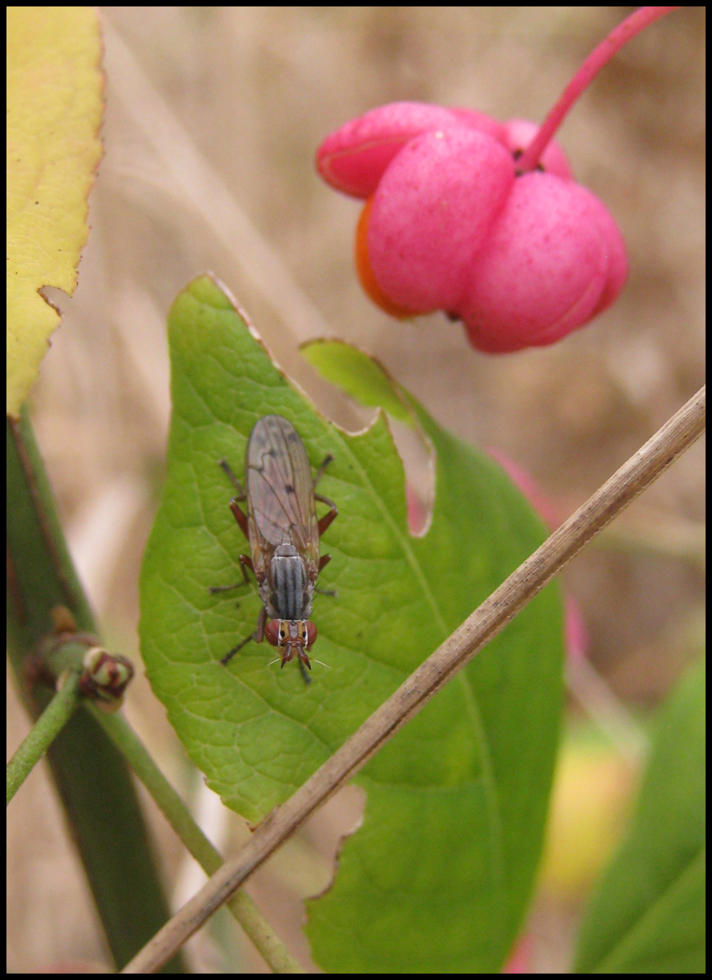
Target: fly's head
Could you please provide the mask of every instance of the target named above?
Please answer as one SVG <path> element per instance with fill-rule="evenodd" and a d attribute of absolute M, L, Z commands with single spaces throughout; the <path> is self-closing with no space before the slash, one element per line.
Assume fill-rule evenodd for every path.
<path fill-rule="evenodd" d="M 264 634 L 270 644 L 281 649 L 281 668 L 296 656 L 310 670 L 311 666 L 306 651 L 310 649 L 316 639 L 317 633 L 316 625 L 310 620 L 300 620 L 272 619 L 265 624 Z"/>

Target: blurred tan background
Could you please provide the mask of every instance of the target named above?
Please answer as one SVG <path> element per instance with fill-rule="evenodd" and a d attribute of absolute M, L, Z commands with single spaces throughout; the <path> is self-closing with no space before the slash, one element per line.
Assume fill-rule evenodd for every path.
<path fill-rule="evenodd" d="M 496 357 L 481 355 L 467 345 L 462 328 L 438 314 L 407 324 L 395 323 L 368 301 L 357 285 L 351 255 L 359 204 L 328 189 L 313 171 L 314 149 L 329 131 L 377 104 L 403 99 L 467 106 L 498 116 L 542 119 L 585 56 L 631 8 L 296 7 L 102 7 L 106 79 L 105 154 L 90 201 L 91 230 L 73 299 L 53 293 L 64 314 L 32 395 L 33 418 L 76 562 L 111 646 L 140 662 L 136 639 L 138 571 L 161 485 L 169 412 L 165 314 L 176 295 L 196 274 L 212 269 L 240 301 L 280 365 L 305 388 L 324 412 L 348 427 L 365 420 L 314 375 L 295 350 L 300 342 L 325 335 L 349 340 L 377 356 L 441 423 L 470 443 L 503 451 L 531 473 L 563 519 L 701 386 L 704 374 L 704 8 L 684 8 L 653 25 L 621 52 L 585 93 L 558 134 L 578 179 L 600 197 L 616 218 L 628 244 L 631 274 L 623 296 L 604 316 L 555 347 Z M 704 449 L 701 441 L 670 469 L 565 575 L 566 589 L 577 598 L 590 638 L 590 662 L 632 719 L 656 704 L 702 647 Z M 8 816 L 8 970 L 50 972 L 60 963 L 108 963 L 78 868 L 44 771 L 36 771 L 13 803 Z M 358 794 L 336 801 L 258 875 L 253 891 L 309 966 L 298 897 L 325 887 L 335 841 L 358 812 Z M 241 833 L 208 801 L 142 677 L 129 694 L 126 712 L 186 797 L 194 793 L 204 826 L 229 851 Z M 533 911 L 530 970 L 566 970 L 571 933 L 582 895 L 540 896 Z M 191 942 L 194 969 L 206 972 L 265 969 L 225 918 L 212 927 L 232 948 L 229 968 L 206 931 Z M 152 815 L 170 893 L 179 905 L 194 888 L 173 835 Z M 10 745 L 13 749 L 28 725 L 9 690 Z M 423 463 L 403 444 L 416 483 Z M 571 696 L 571 718 L 580 714 L 580 697 Z"/>

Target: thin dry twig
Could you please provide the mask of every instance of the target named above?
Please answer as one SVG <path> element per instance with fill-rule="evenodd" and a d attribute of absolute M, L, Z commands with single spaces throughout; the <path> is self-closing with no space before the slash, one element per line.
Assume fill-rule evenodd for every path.
<path fill-rule="evenodd" d="M 156 971 L 294 830 L 367 762 L 369 758 L 411 718 L 511 620 L 583 546 L 668 467 L 672 461 L 698 438 L 705 426 L 705 390 L 704 386 L 647 442 L 482 603 L 475 611 L 362 725 L 286 802 L 269 814 L 237 855 L 224 864 L 122 971 L 130 973 Z"/>

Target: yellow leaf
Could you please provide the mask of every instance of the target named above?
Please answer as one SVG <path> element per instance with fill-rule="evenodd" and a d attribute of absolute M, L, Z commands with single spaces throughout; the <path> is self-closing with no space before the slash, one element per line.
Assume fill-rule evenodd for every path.
<path fill-rule="evenodd" d="M 8 413 L 16 415 L 33 382 L 60 314 L 37 292 L 42 286 L 56 286 L 71 294 L 76 285 L 79 256 L 88 234 L 87 198 L 102 151 L 98 134 L 103 110 L 100 34 L 96 12 L 92 7 L 10 7 L 7 14 L 8 63 L 7 68 L 7 200 L 8 222 L 7 311 Z"/>
<path fill-rule="evenodd" d="M 604 741 L 573 738 L 561 749 L 552 798 L 546 845 L 540 873 L 540 881 L 545 891 L 560 898 L 579 895 L 591 887 L 591 883 L 600 873 L 620 839 L 635 782 L 631 764 Z"/>

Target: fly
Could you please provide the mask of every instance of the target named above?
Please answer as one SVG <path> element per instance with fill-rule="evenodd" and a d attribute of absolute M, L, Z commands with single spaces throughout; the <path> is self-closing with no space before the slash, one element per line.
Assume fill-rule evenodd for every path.
<path fill-rule="evenodd" d="M 260 644 L 264 638 L 281 651 L 281 667 L 296 657 L 304 678 L 308 680 L 304 667 L 311 669 L 308 653 L 317 637 L 317 629 L 310 617 L 318 575 L 330 559 L 330 555 L 319 555 L 319 539 L 338 514 L 337 508 L 331 500 L 315 492 L 315 485 L 332 457 L 328 454 L 314 477 L 304 444 L 291 423 L 279 415 L 266 415 L 256 422 L 249 437 L 245 457 L 245 489 L 239 482 L 224 459 L 220 464 L 238 491 L 229 506 L 234 517 L 249 542 L 251 555 L 240 554 L 239 558 L 245 583 L 249 582 L 247 569 L 253 572 L 263 604 L 255 631 L 230 650 L 220 661 L 225 665 L 250 639 Z M 319 519 L 316 513 L 317 499 L 331 508 Z M 211 592 L 225 591 L 235 586 L 211 587 Z M 247 504 L 247 514 L 239 505 L 243 501 Z"/>

